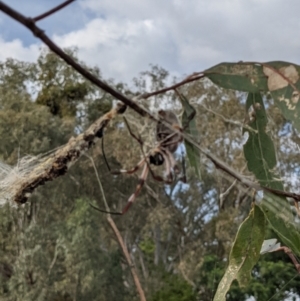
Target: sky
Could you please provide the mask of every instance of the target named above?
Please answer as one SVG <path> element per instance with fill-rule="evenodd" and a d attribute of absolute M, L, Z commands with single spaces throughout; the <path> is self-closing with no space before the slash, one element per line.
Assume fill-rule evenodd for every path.
<path fill-rule="evenodd" d="M 78 47 L 78 58 L 91 66 L 98 66 L 104 78 L 111 78 L 128 83 L 142 71 L 150 70 L 150 64 L 161 66 L 180 79 L 194 72 L 200 72 L 221 62 L 254 61 L 263 62 L 275 60 L 282 60 L 300 64 L 300 0 L 188 0 L 77 0 L 62 10 L 37 24 L 57 43 L 62 47 Z M 29 30 L 0 11 L 0 61 L 10 58 L 33 62 L 38 56 L 41 43 Z M 55 0 L 4 0 L 4 2 L 25 15 L 33 17 L 42 13 L 63 2 Z"/>

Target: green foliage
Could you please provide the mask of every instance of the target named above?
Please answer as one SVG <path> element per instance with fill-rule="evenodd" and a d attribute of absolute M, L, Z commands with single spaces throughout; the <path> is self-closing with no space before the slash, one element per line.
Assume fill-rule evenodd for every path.
<path fill-rule="evenodd" d="M 267 83 L 267 79 L 263 72 L 263 67 L 257 64 L 246 63 L 240 62 L 242 63 L 222 63 L 215 66 L 205 71 L 205 75 L 212 81 L 216 84 L 226 89 L 231 89 L 239 91 L 251 92 L 268 91 Z"/>
<path fill-rule="evenodd" d="M 89 84 L 74 70 L 60 59 L 53 53 L 46 51 L 44 51 L 38 59 L 38 75 L 37 79 L 41 85 L 41 89 L 36 100 L 36 103 L 49 107 L 50 111 L 53 115 L 62 117 L 66 116 L 75 117 L 77 110 L 77 108 L 80 103 L 84 103 L 85 98 L 89 91 Z M 69 55 L 73 56 L 74 52 L 68 51 Z"/>
<path fill-rule="evenodd" d="M 266 92 L 270 92 L 276 104 L 282 112 L 285 118 L 293 122 L 293 124 L 298 131 L 300 130 L 299 114 L 300 106 L 299 99 L 300 79 L 299 74 L 300 70 L 300 66 L 288 62 L 276 61 L 261 64 L 257 63 L 222 63 L 209 69 L 204 72 L 207 77 L 215 83 L 220 86 L 227 89 L 231 89 L 253 93 Z"/>
<path fill-rule="evenodd" d="M 196 113 L 195 109 L 191 106 L 186 98 L 181 94 L 179 94 L 180 98 L 180 100 L 184 109 L 184 111 L 182 117 L 182 124 L 186 133 L 190 134 L 192 138 L 196 140 L 198 142 L 199 135 L 196 124 L 195 118 L 194 116 L 192 120 L 190 119 L 193 113 L 195 114 Z M 186 140 L 185 141 L 185 145 L 188 159 L 189 159 L 190 166 L 194 169 L 196 174 L 200 181 L 201 180 L 200 161 L 200 153 L 198 149 L 196 147 Z"/>
<path fill-rule="evenodd" d="M 150 300 L 153 301 L 196 301 L 196 293 L 194 292 L 192 287 L 186 281 L 182 280 L 179 276 L 172 274 L 165 274 L 162 280 L 163 282 L 163 288 L 159 290 L 154 294 Z"/>
<path fill-rule="evenodd" d="M 153 255 L 155 250 L 155 244 L 149 239 L 145 239 L 141 242 L 140 242 L 139 246 L 142 251 L 146 254 L 151 255 Z"/>
<path fill-rule="evenodd" d="M 251 270 L 258 260 L 260 255 L 260 251 L 265 235 L 265 221 L 263 213 L 258 206 L 254 206 L 250 212 L 249 216 L 246 219 L 240 226 L 229 257 L 229 264 L 223 277 L 219 284 L 214 300 L 219 301 L 226 300 L 226 294 L 230 287 L 233 280 L 237 279 L 239 283 L 242 287 L 247 285 L 250 280 Z"/>
<path fill-rule="evenodd" d="M 202 265 L 198 275 L 197 276 L 196 288 L 199 293 L 199 299 L 206 301 L 212 300 L 214 294 L 217 288 L 218 284 L 221 280 L 223 275 L 226 268 L 226 262 L 221 260 L 215 254 L 209 254 L 204 256 Z"/>
<path fill-rule="evenodd" d="M 300 83 L 299 76 L 300 66 L 285 62 L 253 63 L 245 63 L 241 62 L 236 64 L 226 63 L 220 64 L 205 71 L 204 74 L 211 80 L 218 85 L 227 89 L 231 89 L 249 92 L 246 104 L 246 112 L 251 114 L 246 119 L 253 131 L 248 131 L 249 137 L 244 147 L 244 152 L 249 171 L 253 172 L 260 184 L 279 190 L 283 190 L 283 185 L 280 179 L 276 179 L 274 171 L 276 164 L 276 155 L 273 142 L 267 132 L 267 116 L 262 98 L 260 92 L 269 92 L 273 97 L 279 109 L 281 110 L 284 117 L 293 122 L 295 128 L 300 129 L 298 117 L 299 113 L 299 92 Z M 284 200 L 279 198 L 267 196 L 260 205 L 267 218 L 267 220 L 282 240 L 289 247 L 295 252 L 299 254 L 298 230 L 293 224 L 293 218 L 290 210 L 281 210 Z M 237 257 L 240 264 L 235 264 L 230 273 L 227 271 L 219 285 L 219 288 L 215 297 L 216 300 L 224 300 L 227 291 L 238 270 L 242 267 L 243 256 L 240 253 Z"/>
<path fill-rule="evenodd" d="M 290 205 L 285 199 L 278 197 L 268 193 L 265 193 L 264 197 L 259 205 L 261 209 L 262 209 L 269 224 L 278 236 L 281 242 L 285 245 L 292 249 L 295 254 L 300 255 L 300 239 L 299 224 L 294 223 L 295 217 Z"/>
<path fill-rule="evenodd" d="M 267 119 L 266 112 L 264 107 L 263 100 L 260 93 L 249 93 L 246 103 L 246 112 L 253 110 L 252 121 L 250 118 L 249 125 L 255 131 L 248 131 L 249 137 L 244 147 L 244 154 L 247 161 L 248 170 L 252 172 L 261 185 L 264 186 L 279 190 L 283 190 L 283 183 L 279 180 L 275 180 L 274 172 L 273 171 L 276 165 L 276 155 L 274 145 L 270 136 L 266 133 Z"/>
<path fill-rule="evenodd" d="M 262 260 L 254 267 L 252 275 L 253 277 L 250 282 L 248 287 L 240 289 L 236 283 L 233 284 L 229 292 L 226 300 L 231 301 L 236 301 L 247 300 L 247 296 L 253 296 L 257 300 L 270 300 L 280 301 L 285 300 L 290 297 L 292 293 L 296 294 L 295 299 L 299 293 L 298 284 L 298 278 L 295 274 L 294 268 L 293 266 L 282 261 L 276 261 L 273 255 L 273 258 L 269 258 L 269 260 Z M 283 287 L 285 289 L 277 289 Z"/>

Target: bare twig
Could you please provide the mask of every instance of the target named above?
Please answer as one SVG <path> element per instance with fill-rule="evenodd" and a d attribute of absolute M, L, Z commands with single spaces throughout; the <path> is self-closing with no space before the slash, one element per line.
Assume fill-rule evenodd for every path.
<path fill-rule="evenodd" d="M 226 123 L 241 127 L 249 131 L 256 133 L 258 133 L 259 132 L 246 124 L 243 124 L 238 121 L 233 121 L 235 120 L 228 119 L 221 114 L 220 114 L 200 103 L 196 103 L 205 109 L 207 111 L 219 117 Z"/>
<path fill-rule="evenodd" d="M 109 215 L 107 218 L 107 220 L 109 223 L 117 238 L 119 244 L 122 250 L 128 264 L 130 268 L 136 287 L 141 301 L 146 301 L 146 298 L 143 290 L 140 283 L 135 267 L 130 257 L 129 253 L 125 244 L 120 233 L 113 220 Z"/>
<path fill-rule="evenodd" d="M 237 180 L 235 179 L 233 182 L 228 188 L 225 192 L 221 193 L 220 192 L 219 201 L 219 205 L 220 203 L 219 207 L 222 208 L 224 203 L 225 198 L 227 197 L 232 190 L 236 184 Z"/>
<path fill-rule="evenodd" d="M 106 211 L 107 211 L 107 220 L 115 235 L 123 253 L 125 257 L 127 263 L 130 268 L 131 273 L 138 293 L 141 301 L 146 301 L 146 298 L 142 287 L 135 267 L 130 257 L 128 250 L 120 233 L 110 214 L 109 215 L 110 209 L 107 202 L 103 188 L 97 169 L 94 162 L 93 158 L 89 156 L 86 156 L 91 160 L 96 176 L 99 185 Z M 93 205 L 92 207 L 96 209 Z"/>
<path fill-rule="evenodd" d="M 174 90 L 179 87 L 186 84 L 200 79 L 204 77 L 205 75 L 202 73 L 198 73 L 200 74 L 196 74 L 196 76 L 193 75 L 189 76 L 180 82 L 168 87 L 149 93 L 145 93 L 137 97 L 136 99 L 146 99 L 150 97 L 164 93 L 171 90 Z"/>
<path fill-rule="evenodd" d="M 63 3 L 44 13 L 32 19 L 35 22 L 40 21 L 40 20 L 49 16 L 52 14 L 53 14 L 66 6 L 75 1 L 76 0 L 68 0 Z"/>
<path fill-rule="evenodd" d="M 58 255 L 58 251 L 59 243 L 58 245 L 58 240 L 57 238 L 56 243 L 54 253 L 53 259 L 49 267 L 48 272 L 48 276 L 50 275 L 53 268 L 56 262 Z"/>
<path fill-rule="evenodd" d="M 107 212 L 107 216 L 110 216 L 110 212 L 109 214 L 110 209 L 107 202 L 104 191 L 99 175 L 99 174 L 94 161 L 92 157 L 86 154 L 85 155 L 91 162 L 93 166 L 94 170 L 99 186 L 102 196 L 105 207 L 105 209 Z M 92 207 L 94 208 L 93 205 Z"/>

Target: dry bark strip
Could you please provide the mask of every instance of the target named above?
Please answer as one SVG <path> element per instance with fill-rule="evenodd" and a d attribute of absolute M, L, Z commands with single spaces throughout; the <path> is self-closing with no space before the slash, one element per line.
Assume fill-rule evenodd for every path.
<path fill-rule="evenodd" d="M 116 108 L 114 108 L 96 121 L 84 132 L 76 137 L 71 137 L 67 144 L 58 149 L 56 152 L 44 158 L 41 163 L 36 166 L 30 173 L 16 182 L 14 186 L 9 188 L 14 190 L 12 200 L 22 204 L 26 202 L 36 188 L 65 174 L 68 170 L 80 157 L 84 153 L 94 145 L 97 140 L 103 136 L 103 130 L 107 125 L 111 119 L 113 119 L 116 115 L 124 113 L 126 106 L 120 103 Z"/>

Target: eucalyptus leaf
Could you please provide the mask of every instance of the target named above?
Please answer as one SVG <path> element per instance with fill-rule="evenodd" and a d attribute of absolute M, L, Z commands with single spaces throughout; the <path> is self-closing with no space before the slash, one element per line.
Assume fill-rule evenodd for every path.
<path fill-rule="evenodd" d="M 276 154 L 274 145 L 272 139 L 265 131 L 268 121 L 262 97 L 260 93 L 249 93 L 246 102 L 246 112 L 252 114 L 249 118 L 249 126 L 255 130 L 253 131 L 248 131 L 249 136 L 247 141 L 244 145 L 244 153 L 248 168 L 255 176 L 261 185 L 275 189 L 283 190 L 283 185 L 280 179 L 277 179 L 273 171 L 276 165 Z"/>
<path fill-rule="evenodd" d="M 279 108 L 286 119 L 292 122 L 296 129 L 300 132 L 300 104 L 299 100 L 300 94 L 300 66 L 289 62 L 279 61 L 270 61 L 272 62 L 260 63 L 251 62 L 227 63 L 222 63 L 204 71 L 205 76 L 219 86 L 228 89 L 232 89 L 238 91 L 242 91 L 255 93 L 262 92 L 270 92 L 276 104 Z"/>
<path fill-rule="evenodd" d="M 281 198 L 270 193 L 265 192 L 262 200 L 259 204 L 259 206 L 263 211 L 268 222 L 273 229 L 279 237 L 282 243 L 288 247 L 296 254 L 300 257 L 300 225 L 295 222 L 296 214 L 293 210 L 294 206 L 291 206 L 285 198 Z"/>
<path fill-rule="evenodd" d="M 249 281 L 251 277 L 251 272 L 254 266 L 258 261 L 265 234 L 265 220 L 264 215 L 260 208 L 255 205 L 251 210 L 248 216 L 240 226 L 229 257 L 229 264 L 223 277 L 218 286 L 214 299 L 214 301 L 226 301 L 226 295 L 230 287 L 233 280 L 237 279 L 240 286 L 245 286 Z"/>
<path fill-rule="evenodd" d="M 182 117 L 182 125 L 184 129 L 184 131 L 192 136 L 195 141 L 199 141 L 199 132 L 198 132 L 195 118 L 194 118 L 190 120 L 191 117 L 194 112 L 195 114 L 195 110 L 193 107 L 189 102 L 183 95 L 178 93 L 180 97 L 179 97 L 181 102 L 184 109 L 184 111 Z M 186 140 L 185 139 L 185 144 L 187 155 L 190 165 L 194 170 L 197 176 L 201 181 L 200 160 L 200 153 L 197 147 L 196 147 L 192 144 Z"/>

